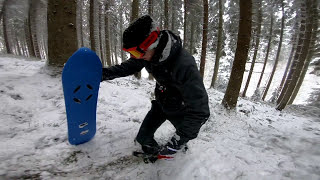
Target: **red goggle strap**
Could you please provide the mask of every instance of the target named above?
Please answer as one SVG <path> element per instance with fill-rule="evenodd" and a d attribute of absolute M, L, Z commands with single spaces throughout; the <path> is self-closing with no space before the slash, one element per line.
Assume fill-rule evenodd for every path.
<path fill-rule="evenodd" d="M 123 50 L 128 52 L 131 51 L 139 51 L 138 48 L 139 46 L 141 50 L 146 51 L 147 49 L 151 44 L 155 42 L 158 37 L 160 33 L 160 30 L 157 26 L 157 31 L 150 32 L 152 33 L 137 47 L 133 47 L 128 49 L 124 48 L 123 49 Z"/>
<path fill-rule="evenodd" d="M 160 33 L 160 31 L 158 27 L 157 26 L 157 31 L 155 31 L 151 32 L 151 33 L 139 46 L 142 50 L 146 51 L 149 46 L 156 41 Z"/>

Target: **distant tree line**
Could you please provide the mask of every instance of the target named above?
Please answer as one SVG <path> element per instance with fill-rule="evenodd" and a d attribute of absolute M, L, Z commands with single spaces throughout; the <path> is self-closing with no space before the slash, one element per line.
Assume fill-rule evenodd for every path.
<path fill-rule="evenodd" d="M 239 96 L 245 97 L 249 88 L 255 88 L 255 92 L 252 98 L 265 100 L 268 93 L 272 102 L 276 103 L 276 109 L 281 110 L 288 104 L 292 104 L 300 88 L 310 64 L 314 60 L 320 57 L 319 28 L 319 2 L 315 0 L 179 0 L 166 0 L 162 1 L 148 0 L 85 0 L 70 1 L 58 0 L 1 0 L 0 16 L 1 30 L 0 49 L 4 53 L 33 57 L 48 60 L 48 66 L 61 67 L 67 60 L 79 47 L 86 46 L 95 51 L 100 58 L 104 66 L 111 66 L 127 60 L 128 56 L 122 49 L 122 32 L 135 18 L 150 13 L 161 29 L 168 29 L 181 36 L 183 40 L 183 47 L 193 54 L 199 54 L 200 58 L 197 61 L 202 78 L 212 78 L 210 87 L 226 92 L 222 102 L 225 107 L 232 109 L 236 107 Z M 287 64 L 281 82 L 275 82 L 274 77 L 280 62 Z M 258 83 L 253 85 L 252 76 L 259 77 Z M 270 85 L 277 83 L 277 88 L 271 92 Z M 271 72 L 266 72 L 266 68 L 269 64 L 273 67 Z M 214 59 L 208 59 L 208 53 L 213 54 Z M 214 61 L 212 68 L 206 61 Z M 315 62 L 314 66 L 319 69 L 320 63 Z M 222 64 L 221 58 L 229 63 Z M 141 79 L 141 74 L 137 73 L 136 77 Z M 151 74 L 149 79 L 153 79 Z"/>

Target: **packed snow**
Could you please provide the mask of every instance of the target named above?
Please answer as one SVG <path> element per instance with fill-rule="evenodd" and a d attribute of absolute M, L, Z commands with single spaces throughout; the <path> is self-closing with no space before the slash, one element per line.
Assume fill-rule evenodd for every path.
<path fill-rule="evenodd" d="M 97 114 L 97 132 L 94 138 L 90 142 L 76 146 L 69 144 L 67 134 L 67 125 L 61 81 L 61 76 L 51 76 L 45 73 L 45 61 L 35 61 L 12 57 L 0 57 L 0 139 L 0 179 L 122 179 L 151 179 L 176 180 L 195 179 L 199 180 L 218 179 L 298 179 L 320 179 L 320 112 L 318 108 L 305 105 L 294 105 L 287 108 L 282 112 L 275 110 L 274 105 L 263 102 L 254 102 L 244 99 L 239 100 L 237 110 L 229 111 L 221 106 L 223 93 L 208 88 L 210 103 L 211 116 L 207 123 L 201 128 L 198 138 L 189 142 L 189 151 L 177 154 L 174 160 L 160 160 L 152 164 L 146 164 L 140 159 L 131 155 L 133 150 L 139 150 L 139 145 L 134 144 L 134 138 L 144 117 L 151 105 L 150 101 L 153 97 L 154 82 L 143 79 L 138 81 L 131 77 L 121 78 L 111 81 L 102 82 L 100 86 Z M 174 132 L 174 128 L 169 122 L 165 122 L 163 126 L 156 132 L 155 137 L 160 144 L 164 144 Z"/>

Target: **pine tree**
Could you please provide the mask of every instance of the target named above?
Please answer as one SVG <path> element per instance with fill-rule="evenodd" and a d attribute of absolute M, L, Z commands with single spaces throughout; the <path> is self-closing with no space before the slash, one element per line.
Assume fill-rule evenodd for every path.
<path fill-rule="evenodd" d="M 279 97 L 279 103 L 275 109 L 280 110 L 284 109 L 288 102 L 292 96 L 292 95 L 300 77 L 301 77 L 301 73 L 304 65 L 306 61 L 306 59 L 310 45 L 312 32 L 312 26 L 314 18 L 313 19 L 312 9 L 313 1 L 311 0 L 306 0 L 306 2 L 301 2 L 301 10 L 302 16 L 301 16 L 299 37 L 297 49 L 286 81 Z"/>
<path fill-rule="evenodd" d="M 233 64 L 229 82 L 228 85 L 224 98 L 223 97 L 222 103 L 226 108 L 230 109 L 234 109 L 236 106 L 238 97 L 245 68 L 246 60 L 247 60 L 250 43 L 251 35 L 252 8 L 252 1 L 250 0 L 240 0 L 240 15 L 238 35 L 237 48 L 234 61 Z"/>
<path fill-rule="evenodd" d="M 219 18 L 218 35 L 217 42 L 216 55 L 215 62 L 214 71 L 211 84 L 211 87 L 214 88 L 215 86 L 216 81 L 218 76 L 220 61 L 221 54 L 222 49 L 223 33 L 223 0 L 219 0 Z"/>
<path fill-rule="evenodd" d="M 203 31 L 202 36 L 203 34 L 202 45 L 201 57 L 200 68 L 200 73 L 203 78 L 204 76 L 205 65 L 206 59 L 207 42 L 208 28 L 208 0 L 203 0 Z"/>
<path fill-rule="evenodd" d="M 251 63 L 250 69 L 248 75 L 248 76 L 244 89 L 242 93 L 242 97 L 245 97 L 249 86 L 252 75 L 255 65 L 259 49 L 260 41 L 261 31 L 262 17 L 262 13 L 261 2 L 258 1 L 256 4 L 257 4 L 257 14 L 256 12 L 257 18 L 256 29 L 256 33 L 254 39 L 255 37 L 254 49 L 254 53 Z"/>
<path fill-rule="evenodd" d="M 48 3 L 48 48 L 49 52 L 48 53 L 48 57 L 49 65 L 56 66 L 62 66 L 68 59 L 78 48 L 77 42 L 76 21 L 76 1 L 53 0 L 49 0 Z"/>
<path fill-rule="evenodd" d="M 281 4 L 282 15 L 281 22 L 280 38 L 278 48 L 276 57 L 273 68 L 268 81 L 265 89 L 262 96 L 262 100 L 265 100 L 265 98 L 270 87 L 275 72 L 279 61 L 279 58 L 281 50 L 283 38 L 284 27 L 285 17 L 284 8 L 284 4 L 283 0 L 281 0 L 280 4 Z"/>

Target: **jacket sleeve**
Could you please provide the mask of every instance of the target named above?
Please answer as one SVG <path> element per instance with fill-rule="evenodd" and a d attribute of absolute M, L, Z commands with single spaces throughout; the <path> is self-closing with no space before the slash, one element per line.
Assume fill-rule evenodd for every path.
<path fill-rule="evenodd" d="M 137 72 L 140 72 L 144 66 L 143 60 L 139 59 L 130 58 L 130 59 L 124 62 L 119 65 L 111 66 L 112 67 L 103 68 L 102 75 L 102 81 L 106 80 L 110 80 L 121 77 L 125 77 L 131 75 L 132 75 Z"/>
<path fill-rule="evenodd" d="M 210 115 L 209 107 L 208 102 L 208 96 L 205 88 L 203 82 L 202 78 L 195 64 L 190 64 L 186 67 L 183 66 L 184 72 L 180 72 L 180 81 L 182 89 L 180 89 L 184 102 L 186 109 L 186 113 L 185 113 L 183 122 L 177 133 L 179 133 L 183 136 L 187 137 L 188 139 L 192 139 L 196 138 L 202 125 L 206 122 Z"/>

